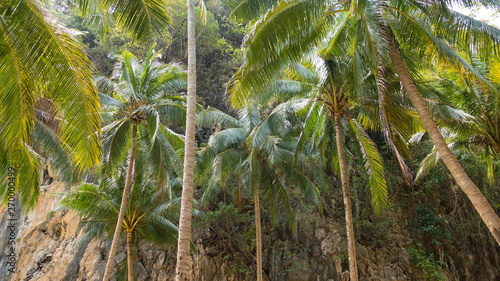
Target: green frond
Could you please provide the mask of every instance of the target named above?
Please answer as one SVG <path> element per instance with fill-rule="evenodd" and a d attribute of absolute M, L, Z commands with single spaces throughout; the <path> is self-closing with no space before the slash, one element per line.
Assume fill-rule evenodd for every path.
<path fill-rule="evenodd" d="M 153 105 L 155 109 L 160 115 L 161 119 L 165 125 L 175 127 L 184 127 L 185 125 L 186 107 L 184 103 L 172 102 L 164 100 L 160 102 Z"/>
<path fill-rule="evenodd" d="M 297 223 L 295 215 L 292 208 L 290 204 L 289 197 L 287 191 L 285 187 L 281 181 L 278 175 L 268 168 L 263 170 L 263 175 L 262 181 L 265 187 L 264 194 L 266 201 L 270 203 L 271 218 L 273 225 L 277 225 L 278 220 L 277 219 L 278 214 L 279 204 L 284 208 L 286 213 L 288 217 L 288 221 L 292 230 L 293 235 L 297 235 Z"/>
<path fill-rule="evenodd" d="M 217 133 L 210 136 L 208 143 L 208 145 L 214 148 L 218 153 L 226 150 L 226 149 L 240 145 L 245 141 L 247 137 L 247 133 L 244 129 L 240 128 L 229 128 Z"/>
<path fill-rule="evenodd" d="M 302 171 L 307 169 L 301 169 L 289 164 L 285 163 L 284 168 L 279 170 L 286 176 L 286 180 L 290 185 L 298 188 L 304 193 L 305 197 L 313 202 L 318 209 L 318 211 L 322 209 L 319 190 L 316 184 Z M 317 170 L 312 173 L 309 170 L 310 174 L 320 174 L 321 169 Z M 314 163 L 308 163 L 312 165 Z"/>
<path fill-rule="evenodd" d="M 128 145 L 130 139 L 132 126 L 131 122 L 127 119 L 123 119 L 114 122 L 107 126 L 103 128 L 103 163 L 109 163 L 120 160 L 129 148 Z"/>
<path fill-rule="evenodd" d="M 157 111 L 150 108 L 149 109 L 145 111 L 145 113 L 147 120 L 147 132 L 149 136 L 149 139 L 150 145 L 153 145 L 157 136 L 160 125 L 160 117 Z"/>
<path fill-rule="evenodd" d="M 159 131 L 159 132 L 163 138 L 164 136 L 164 141 L 168 141 L 169 143 L 175 151 L 178 151 L 184 148 L 184 135 L 174 132 L 173 130 L 162 124 L 160 124 Z"/>
<path fill-rule="evenodd" d="M 500 30 L 483 22 L 449 9 L 447 12 L 439 13 L 441 17 L 437 19 L 442 25 L 438 31 L 446 35 L 447 39 L 453 44 L 457 44 L 460 46 L 470 46 L 470 48 L 475 50 L 475 52 L 487 58 L 493 54 L 498 53 L 500 45 Z"/>
<path fill-rule="evenodd" d="M 279 2 L 276 0 L 237 0 L 230 4 L 230 6 L 234 6 L 232 10 L 231 15 L 233 18 L 238 19 L 244 21 L 249 21 L 258 17 L 274 5 L 275 5 Z"/>
<path fill-rule="evenodd" d="M 215 108 L 209 107 L 206 110 L 202 111 L 197 114 L 197 124 L 198 124 L 206 128 L 209 128 L 213 126 L 220 126 L 237 127 L 240 125 L 238 120 L 230 115 L 219 110 Z"/>
<path fill-rule="evenodd" d="M 416 182 L 420 182 L 437 164 L 440 159 L 440 156 L 437 150 L 433 149 L 433 151 L 426 156 L 422 161 L 419 166 L 419 168 L 416 176 L 415 179 Z"/>
<path fill-rule="evenodd" d="M 0 118 L 5 121 L 0 124 L 1 135 L 5 143 L 11 143 L 17 139 L 23 142 L 27 143 L 34 124 L 34 108 L 36 99 L 42 96 L 52 101 L 59 118 L 65 121 L 60 123 L 60 137 L 71 149 L 71 158 L 79 169 L 98 163 L 100 156 L 100 146 L 98 135 L 100 126 L 99 105 L 95 88 L 92 79 L 92 70 L 90 61 L 86 58 L 82 46 L 74 36 L 72 32 L 59 23 L 38 1 L 30 0 L 18 0 L 9 2 L 1 7 L 0 32 L 0 43 L 3 51 L 0 57 L 0 80 L 4 86 L 0 92 Z"/>
<path fill-rule="evenodd" d="M 317 45 L 326 32 L 326 25 L 321 16 L 324 8 L 321 1 L 300 0 L 281 1 L 262 16 L 253 24 L 245 44 L 245 63 L 235 74 L 229 83 L 227 89 L 230 103 L 236 108 L 241 108 L 245 104 L 245 100 L 266 87 L 273 78 L 291 62 L 298 61 L 306 51 Z M 290 18 L 297 19 L 290 22 Z"/>
<path fill-rule="evenodd" d="M 363 156 L 365 170 L 369 178 L 369 186 L 371 193 L 373 206 L 376 212 L 379 214 L 388 203 L 387 186 L 384 173 L 382 156 L 379 153 L 375 144 L 369 137 L 359 124 L 354 120 L 350 119 L 349 122 L 350 127 L 353 131 L 358 139 Z"/>
<path fill-rule="evenodd" d="M 487 85 L 489 84 L 485 77 L 472 66 L 453 48 L 452 43 L 443 38 L 436 32 L 432 28 L 432 24 L 430 19 L 422 17 L 422 12 L 414 9 L 404 10 L 400 7 L 387 6 L 388 9 L 391 9 L 397 13 L 400 17 L 399 22 L 393 21 L 389 26 L 394 34 L 396 35 L 397 44 L 401 46 L 422 46 L 418 49 L 423 50 L 420 54 L 422 56 L 437 57 L 441 60 L 457 66 L 463 71 L 472 75 Z M 403 29 L 412 30 L 413 34 L 409 35 L 404 33 Z M 389 21 L 388 16 L 386 16 L 386 20 Z"/>
<path fill-rule="evenodd" d="M 488 77 L 492 83 L 497 84 L 497 85 L 500 84 L 500 63 L 498 62 L 494 62 L 490 68 L 489 72 Z"/>
<path fill-rule="evenodd" d="M 69 148 L 62 142 L 57 133 L 43 123 L 37 120 L 35 123 L 35 127 L 32 133 L 32 139 L 35 145 L 40 148 L 41 152 L 49 158 L 52 168 L 61 176 L 61 180 L 66 182 L 69 185 L 73 183 L 73 177 L 74 167 L 68 153 Z"/>
<path fill-rule="evenodd" d="M 104 0 L 105 5 L 106 5 L 118 24 L 131 32 L 137 39 L 141 40 L 146 38 L 151 35 L 154 35 L 160 38 L 166 36 L 168 32 L 168 28 L 171 22 L 170 11 L 168 1 L 162 0 Z"/>
<path fill-rule="evenodd" d="M 154 140 L 152 144 L 148 142 L 146 151 L 146 155 L 147 163 L 154 172 L 155 178 L 160 188 L 162 188 L 166 186 L 169 179 L 170 175 L 177 176 L 182 176 L 183 171 L 182 164 L 180 157 L 170 141 L 165 136 L 161 130 Z"/>

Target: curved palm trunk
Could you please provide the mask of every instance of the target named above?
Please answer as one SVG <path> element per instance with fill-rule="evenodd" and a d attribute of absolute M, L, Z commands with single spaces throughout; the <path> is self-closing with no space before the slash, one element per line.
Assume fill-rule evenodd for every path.
<path fill-rule="evenodd" d="M 127 264 L 128 280 L 126 281 L 133 281 L 134 279 L 133 261 L 132 246 L 132 232 L 129 232 L 128 230 L 127 235 Z"/>
<path fill-rule="evenodd" d="M 334 113 L 334 119 L 336 135 L 336 141 L 341 175 L 341 179 L 345 209 L 346 228 L 347 236 L 347 243 L 349 263 L 350 281 L 358 281 L 358 274 L 356 257 L 355 242 L 352 215 L 350 194 L 348 172 L 344 153 L 344 149 L 342 139 L 342 132 L 340 118 L 340 113 Z"/>
<path fill-rule="evenodd" d="M 195 28 L 194 5 L 193 0 L 187 0 L 188 41 L 188 79 L 187 102 L 186 129 L 184 166 L 183 179 L 183 187 L 181 205 L 178 242 L 177 262 L 176 269 L 176 281 L 186 281 L 190 280 L 192 271 L 190 250 L 191 232 L 192 203 L 193 199 L 194 172 L 195 150 L 196 149 L 195 138 L 196 104 L 196 62 L 195 39 Z"/>
<path fill-rule="evenodd" d="M 104 275 L 103 281 L 108 281 L 110 277 L 116 251 L 123 221 L 128 197 L 132 180 L 132 175 L 135 163 L 136 154 L 137 138 L 137 127 L 134 123 L 132 133 L 132 142 L 128 168 L 127 173 L 125 184 L 122 197 L 120 209 L 110 251 Z"/>
<path fill-rule="evenodd" d="M 424 126 L 442 159 L 448 169 L 451 173 L 457 183 L 467 196 L 500 246 L 500 219 L 494 211 L 489 203 L 475 184 L 471 180 L 465 172 L 456 158 L 447 145 L 431 115 L 416 86 L 407 70 L 405 65 L 398 52 L 387 29 L 384 32 L 388 40 L 389 54 L 396 71 L 404 87 Z"/>
<path fill-rule="evenodd" d="M 401 154 L 396 146 L 394 142 L 394 137 L 390 128 L 387 114 L 386 105 L 386 96 L 385 92 L 387 89 L 384 79 L 383 75 L 384 67 L 379 67 L 376 77 L 377 81 L 377 88 L 379 100 L 379 112 L 381 123 L 382 130 L 384 138 L 389 147 L 396 157 L 400 167 L 407 186 L 411 188 L 413 187 L 413 181 L 411 172 L 409 168 L 406 164 Z"/>
<path fill-rule="evenodd" d="M 262 269 L 262 246 L 261 227 L 260 208 L 259 197 L 259 193 L 258 188 L 255 188 L 254 195 L 255 214 L 256 236 L 256 242 L 257 272 L 257 281 L 261 281 L 263 280 Z"/>

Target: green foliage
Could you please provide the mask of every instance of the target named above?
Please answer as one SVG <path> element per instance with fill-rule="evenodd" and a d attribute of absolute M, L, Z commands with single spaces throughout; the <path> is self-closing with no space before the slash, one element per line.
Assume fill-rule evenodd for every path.
<path fill-rule="evenodd" d="M 170 176 L 176 177 L 182 175 L 182 166 L 179 154 L 184 145 L 183 136 L 174 132 L 172 128 L 181 127 L 185 121 L 185 98 L 178 95 L 186 86 L 186 75 L 180 65 L 174 64 L 165 65 L 157 61 L 159 55 L 152 46 L 141 64 L 134 55 L 127 51 L 118 56 L 114 72 L 111 78 L 97 77 L 96 82 L 101 92 L 100 96 L 103 107 L 102 115 L 106 125 L 103 129 L 103 161 L 101 168 L 103 172 L 113 171 L 115 163 L 120 163 L 127 158 L 130 145 L 131 130 L 134 126 L 138 126 L 138 144 L 143 147 L 142 156 L 148 158 L 149 168 L 153 169 L 160 189 L 165 188 Z"/>
<path fill-rule="evenodd" d="M 338 172 L 333 130 L 327 106 L 340 100 L 324 98 L 323 94 L 345 94 L 343 108 L 343 133 L 352 185 L 361 214 L 355 221 L 357 238 L 362 244 L 376 246 L 387 240 L 392 222 L 390 218 L 370 218 L 362 201 L 369 186 L 374 208 L 379 212 L 388 202 L 387 186 L 401 182 L 391 168 L 383 168 L 384 160 L 392 156 L 403 169 L 410 153 L 407 144 L 410 134 L 421 129 L 386 56 L 386 39 L 380 36 L 380 26 L 388 27 L 416 82 L 422 81 L 416 61 L 427 67 L 437 57 L 462 66 L 467 84 L 435 87 L 448 95 L 438 107 L 431 89 L 424 95 L 441 125 L 469 130 L 472 121 L 481 126 L 485 115 L 497 120 L 498 92 L 489 87 L 477 58 L 470 56 L 472 37 L 481 56 L 497 47 L 489 44 L 499 38 L 499 33 L 485 25 L 447 10 L 444 0 L 442 7 L 420 1 L 348 1 L 292 0 L 288 1 L 240 0 L 233 15 L 249 21 L 247 38 L 241 48 L 245 25 L 230 21 L 227 0 L 209 0 L 204 14 L 207 24 L 202 24 L 201 7 L 196 8 L 198 90 L 205 104 L 228 111 L 224 99 L 225 85 L 238 65 L 243 64 L 229 84 L 229 90 L 254 99 L 231 99 L 232 105 L 245 106 L 235 117 L 218 110 L 199 111 L 199 125 L 213 133 L 201 149 L 195 181 L 204 193 L 202 199 L 212 199 L 207 220 L 194 222 L 204 244 L 225 261 L 236 259 L 232 272 L 246 274 L 251 263 L 255 231 L 253 214 L 246 205 L 251 199 L 252 191 L 262 190 L 264 222 L 272 221 L 278 228 L 288 223 L 294 231 L 296 212 L 312 226 L 319 216 L 317 210 L 331 185 L 323 174 L 324 165 L 329 162 L 332 175 Z M 129 156 L 130 128 L 139 124 L 138 163 L 126 220 L 132 220 L 132 214 L 140 214 L 134 238 L 174 244 L 177 216 L 178 210 L 176 196 L 181 188 L 183 136 L 177 133 L 183 127 L 185 75 L 179 64 L 161 64 L 168 61 L 185 61 L 186 41 L 185 1 L 141 0 L 117 0 L 116 5 L 126 4 L 132 10 L 110 8 L 110 1 L 81 0 L 83 15 L 93 15 L 88 19 L 64 13 L 60 15 L 68 26 L 86 32 L 79 37 L 98 72 L 110 78 L 99 77 L 95 81 L 101 92 L 104 152 L 103 171 L 108 172 L 98 185 L 86 184 L 67 194 L 61 209 L 73 208 L 82 215 L 87 237 L 113 231 L 123 183 L 124 162 Z M 96 89 L 92 83 L 90 63 L 73 34 L 45 13 L 38 0 L 13 0 L 0 5 L 0 77 L 4 86 L 0 91 L 0 164 L 7 167 L 11 161 L 4 156 L 16 155 L 20 176 L 21 202 L 34 205 L 38 193 L 40 162 L 47 155 L 61 177 L 70 184 L 74 179 L 74 169 L 97 162 L 100 149 L 97 138 L 99 123 Z M 422 204 L 418 204 L 412 226 L 424 239 L 427 248 L 448 242 L 452 238 L 444 220 Z M 472 154 L 483 147 L 458 156 L 471 178 L 485 188 L 499 209 L 499 192 L 487 186 L 485 178 L 497 176 L 499 161 Z M 277 276 L 309 268 L 293 258 L 298 253 L 309 253 L 308 247 L 286 240 L 272 244 L 272 254 L 281 262 Z M 414 264 L 427 280 L 443 280 L 442 265 L 418 243 L 407 250 Z M 429 195 L 447 180 L 447 171 L 438 165 L 432 168 L 415 195 Z M 477 130 L 454 139 L 468 145 L 484 144 L 485 140 Z M 313 74 L 319 58 L 297 62 L 313 53 L 319 53 L 326 64 Z M 110 20 L 107 38 L 93 24 Z M 127 27 L 134 35 L 116 30 L 114 24 Z M 115 16 L 115 21 L 99 13 L 107 10 Z M 341 207 L 334 210 L 336 219 L 344 216 Z M 483 168 L 484 162 L 493 167 L 486 175 Z M 383 137 L 385 156 L 378 153 Z M 154 40 L 161 51 L 157 52 L 150 48 Z M 494 123 L 490 128 L 497 136 L 499 126 Z M 148 35 L 152 32 L 163 37 L 155 40 Z M 479 86 L 468 75 L 483 80 Z M 31 53 L 20 47 L 32 44 Z M 20 27 L 29 36 L 16 34 Z M 427 162 L 437 163 L 436 153 Z M 386 172 L 391 174 L 390 185 L 386 181 Z M 336 257 L 347 261 L 347 253 Z M 496 156 L 490 146 L 489 156 Z M 482 112 L 475 105 L 488 109 Z M 446 26 L 453 21 L 457 27 Z M 57 118 L 66 120 L 58 125 Z M 228 204 L 234 198 L 237 205 Z M 333 58 L 346 60 L 339 63 Z M 5 198 L 5 188 L 0 193 Z"/>
<path fill-rule="evenodd" d="M 458 160 L 461 162 L 464 169 L 468 175 L 477 185 L 485 188 L 492 187 L 494 188 L 496 185 L 496 180 L 498 180 L 498 175 L 500 159 L 494 156 L 479 152 L 477 153 L 473 150 L 470 151 L 464 151 L 457 156 Z"/>
<path fill-rule="evenodd" d="M 300 132 L 301 126 L 293 111 L 307 104 L 300 100 L 292 100 L 273 109 L 256 105 L 239 111 L 239 118 L 235 118 L 218 110 L 210 109 L 200 114 L 197 121 L 204 126 L 211 126 L 215 122 L 224 122 L 228 127 L 211 135 L 207 144 L 202 151 L 199 163 L 200 171 L 204 172 L 210 169 L 211 175 L 203 195 L 202 200 L 213 198 L 215 194 L 228 187 L 236 187 L 235 201 L 239 209 L 244 208 L 243 199 L 251 198 L 257 187 L 262 190 L 262 196 L 270 208 L 272 224 L 277 225 L 278 210 L 284 210 L 288 217 L 292 230 L 296 232 L 295 215 L 289 200 L 289 192 L 295 188 L 299 189 L 320 209 L 318 186 L 327 185 L 321 166 L 317 162 L 314 154 L 307 155 L 304 151 L 296 150 L 296 138 Z"/>
<path fill-rule="evenodd" d="M 308 264 L 304 265 L 298 262 L 296 258 L 295 258 L 298 253 L 306 254 L 310 252 L 309 248 L 302 245 L 288 240 L 278 241 L 271 246 L 272 253 L 266 253 L 268 254 L 272 254 L 273 258 L 276 258 L 277 263 L 271 265 L 271 275 L 280 277 L 283 276 L 285 277 L 289 274 L 298 271 L 303 271 L 313 267 L 312 265 Z"/>
<path fill-rule="evenodd" d="M 416 218 L 413 224 L 415 228 L 417 233 L 422 234 L 427 241 L 430 241 L 431 244 L 436 245 L 440 244 L 447 240 L 451 240 L 451 234 L 445 227 L 445 220 L 441 217 L 436 215 L 423 204 L 418 204 L 416 210 Z"/>
<path fill-rule="evenodd" d="M 244 274 L 246 273 L 248 269 L 246 265 L 244 264 L 241 264 L 237 265 L 237 266 L 233 268 L 233 272 L 237 273 Z"/>
<path fill-rule="evenodd" d="M 425 182 L 423 182 L 422 192 L 431 192 L 436 190 L 436 188 L 440 187 L 443 181 L 445 181 L 447 176 L 445 171 L 443 167 L 441 165 L 436 167 L 430 172 L 430 173 Z"/>
<path fill-rule="evenodd" d="M 407 251 L 410 255 L 411 260 L 415 266 L 419 268 L 425 280 L 442 281 L 446 280 L 445 276 L 441 274 L 443 270 L 441 262 L 435 260 L 433 254 L 427 255 L 421 244 L 417 244 L 416 247 L 407 248 Z"/>
<path fill-rule="evenodd" d="M 207 212 L 207 220 L 195 222 L 194 228 L 199 234 L 203 238 L 202 243 L 205 247 L 213 247 L 215 250 L 215 254 L 222 254 L 225 260 L 234 258 L 237 254 L 245 258 L 249 258 L 252 254 L 250 246 L 252 239 L 255 239 L 255 233 L 252 233 L 251 225 L 253 221 L 253 217 L 244 212 L 239 212 L 237 208 L 232 204 L 227 204 L 221 201 L 215 210 Z"/>
<path fill-rule="evenodd" d="M 129 197 L 128 207 L 123 222 L 123 232 L 129 231 L 133 233 L 133 239 L 143 239 L 157 244 L 174 246 L 177 240 L 177 228 L 172 221 L 176 221 L 179 208 L 179 199 L 168 201 L 161 200 L 161 195 L 157 192 L 154 181 L 141 175 L 143 181 L 135 184 Z M 108 238 L 112 237 L 115 228 L 121 202 L 122 189 L 118 187 L 123 184 L 125 175 L 115 175 L 115 179 L 103 179 L 98 186 L 90 184 L 83 184 L 73 191 L 67 193 L 61 202 L 61 206 L 68 209 L 75 210 L 82 219 L 80 224 L 85 234 L 78 243 L 79 245 L 91 239 L 98 238 L 106 234 Z"/>
<path fill-rule="evenodd" d="M 78 1 L 68 1 L 72 12 L 77 12 L 83 17 L 87 18 L 88 23 L 98 30 L 101 37 L 105 37 L 111 28 L 111 22 L 127 31 L 133 34 L 135 39 L 144 40 L 154 36 L 161 37 L 165 35 L 171 22 L 171 16 L 168 1 L 164 0 L 115 0 L 111 1 L 107 0 L 82 0 Z"/>
<path fill-rule="evenodd" d="M 388 233 L 392 224 L 392 220 L 389 218 L 386 219 L 374 220 L 375 221 L 364 219 L 354 222 L 355 229 L 360 231 L 355 232 L 356 236 L 356 240 L 364 245 L 380 245 L 389 238 Z"/>
<path fill-rule="evenodd" d="M 241 52 L 240 47 L 243 36 L 243 25 L 230 21 L 228 16 L 229 12 L 228 8 L 222 1 L 213 1 L 207 1 L 206 23 L 202 24 L 200 11 L 200 7 L 195 7 L 196 26 L 197 62 L 197 76 L 204 78 L 197 81 L 197 94 L 203 101 L 206 105 L 227 111 L 227 108 L 224 97 L 225 88 L 224 84 L 228 81 L 235 69 L 241 61 Z M 174 61 L 179 60 L 186 62 L 186 51 L 187 43 L 186 34 L 187 30 L 186 17 L 185 1 L 179 0 L 175 0 L 171 2 L 173 13 L 173 24 L 170 28 L 170 34 L 171 40 L 164 45 L 165 52 L 164 53 L 166 61 Z"/>
<path fill-rule="evenodd" d="M 64 164 L 79 172 L 99 162 L 100 156 L 100 144 L 98 136 L 100 127 L 99 104 L 96 89 L 92 81 L 92 68 L 74 31 L 67 28 L 48 11 L 43 1 L 33 0 L 14 0 L 0 3 L 0 82 L 2 86 L 0 90 L 0 178 L 5 179 L 8 174 L 7 168 L 12 167 L 16 169 L 16 191 L 24 211 L 35 206 L 40 190 L 41 157 L 39 153 L 48 154 L 57 154 L 66 159 Z M 2 180 L 0 191 L 2 203 L 7 201 L 7 181 Z M 34 142 L 32 134 L 37 134 L 42 141 L 39 145 L 40 150 L 35 151 L 32 146 Z M 72 177 L 64 177 L 70 184 Z M 60 167 L 64 165 L 62 161 L 57 161 Z"/>

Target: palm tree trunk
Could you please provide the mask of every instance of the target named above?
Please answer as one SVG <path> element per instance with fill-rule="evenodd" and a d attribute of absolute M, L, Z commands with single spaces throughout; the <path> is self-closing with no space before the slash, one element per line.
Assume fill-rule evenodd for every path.
<path fill-rule="evenodd" d="M 496 151 L 498 157 L 500 157 L 500 145 L 498 144 L 494 144 L 493 146 L 495 151 Z"/>
<path fill-rule="evenodd" d="M 195 37 L 195 28 L 194 5 L 193 0 L 187 0 L 188 44 L 187 52 L 188 54 L 188 78 L 187 101 L 186 129 L 184 167 L 183 178 L 183 187 L 181 205 L 178 242 L 177 262 L 176 269 L 176 281 L 190 281 L 192 271 L 190 250 L 191 232 L 192 203 L 193 199 L 194 172 L 195 150 L 196 149 L 195 136 L 196 106 L 196 60 Z"/>
<path fill-rule="evenodd" d="M 350 281 L 358 281 L 358 274 L 356 257 L 355 242 L 353 224 L 350 195 L 349 184 L 348 172 L 344 152 L 342 137 L 342 132 L 340 118 L 340 113 L 334 113 L 334 119 L 336 135 L 336 140 L 339 162 L 340 169 L 344 203 L 345 207 L 346 230 L 347 234 L 347 243 L 349 263 Z"/>
<path fill-rule="evenodd" d="M 447 145 L 431 115 L 417 88 L 408 72 L 404 63 L 400 56 L 398 51 L 387 29 L 384 30 L 389 46 L 389 54 L 396 71 L 404 87 L 424 126 L 442 159 L 448 169 L 451 173 L 457 183 L 467 196 L 492 234 L 500 246 L 500 219 L 495 212 L 489 203 L 475 184 L 471 180 L 465 172 L 456 158 Z"/>
<path fill-rule="evenodd" d="M 103 281 L 108 281 L 110 277 L 116 251 L 123 221 L 127 202 L 128 196 L 130 189 L 132 176 L 135 163 L 136 154 L 137 136 L 137 125 L 135 124 L 133 125 L 131 151 L 130 155 L 129 162 L 125 184 L 122 197 L 120 209 L 110 251 L 104 275 Z"/>
<path fill-rule="evenodd" d="M 414 185 L 411 172 L 409 168 L 406 164 L 402 156 L 399 151 L 394 142 L 394 137 L 390 128 L 386 108 L 386 96 L 385 91 L 387 90 L 387 86 L 383 84 L 385 84 L 384 77 L 383 78 L 384 67 L 380 66 L 378 69 L 376 76 L 377 82 L 377 88 L 379 100 L 379 112 L 381 123 L 382 130 L 384 138 L 389 147 L 396 157 L 405 181 L 406 185 L 412 189 L 413 185 Z"/>
<path fill-rule="evenodd" d="M 126 281 L 133 281 L 134 279 L 133 263 L 132 244 L 132 232 L 128 231 L 127 232 L 127 264 L 128 280 Z"/>
<path fill-rule="evenodd" d="M 261 226 L 260 208 L 259 197 L 259 193 L 258 188 L 255 188 L 254 195 L 255 214 L 256 236 L 256 242 L 257 272 L 257 281 L 261 281 L 263 280 L 262 269 L 262 247 Z"/>

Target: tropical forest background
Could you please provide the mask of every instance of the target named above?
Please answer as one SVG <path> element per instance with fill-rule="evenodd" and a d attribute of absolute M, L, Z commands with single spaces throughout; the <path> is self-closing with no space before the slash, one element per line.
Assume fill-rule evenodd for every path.
<path fill-rule="evenodd" d="M 192 232 L 189 245 L 196 264 L 195 280 L 445 280 L 500 280 L 500 274 L 500 56 L 500 29 L 452 10 L 452 5 L 500 11 L 500 1 L 416 1 L 206 0 L 194 4 L 196 55 L 196 109 Z M 50 0 L 1 0 L 0 5 L 0 169 L 3 179 L 0 194 L 6 207 L 10 201 L 9 179 L 15 179 L 15 202 L 18 218 L 37 211 L 37 200 L 47 194 L 59 200 L 46 219 L 76 212 L 79 222 L 74 249 L 86 249 L 91 241 L 102 241 L 104 252 L 98 277 L 122 280 L 163 280 L 158 273 L 167 269 L 148 260 L 143 242 L 157 249 L 170 249 L 168 259 L 174 260 L 178 242 L 185 157 L 188 80 L 188 12 L 184 0 Z M 65 189 L 45 194 L 46 187 L 58 183 Z M 38 262 L 29 276 L 42 276 L 43 268 Z M 175 280 L 175 261 L 164 279 Z M 201 255 L 216 264 L 203 267 Z"/>

